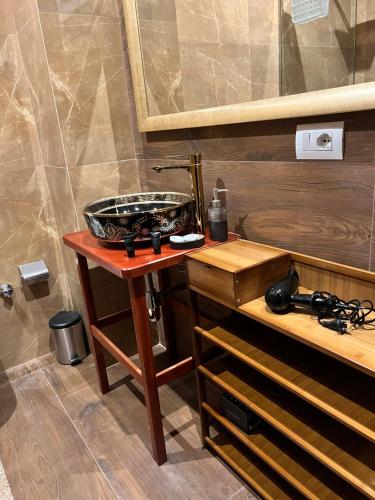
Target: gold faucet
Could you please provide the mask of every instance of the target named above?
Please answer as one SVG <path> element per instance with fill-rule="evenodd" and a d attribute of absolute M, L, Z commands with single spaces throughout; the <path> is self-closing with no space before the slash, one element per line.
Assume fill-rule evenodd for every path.
<path fill-rule="evenodd" d="M 152 168 L 155 172 L 159 173 L 163 170 L 172 169 L 184 169 L 188 171 L 190 175 L 192 195 L 195 203 L 194 218 L 195 216 L 195 229 L 200 234 L 204 234 L 205 230 L 205 210 L 203 186 L 202 175 L 202 157 L 201 153 L 197 153 L 189 155 L 189 164 L 185 165 L 171 166 L 157 166 Z M 177 156 L 169 156 L 166 158 L 179 158 L 183 155 Z"/>

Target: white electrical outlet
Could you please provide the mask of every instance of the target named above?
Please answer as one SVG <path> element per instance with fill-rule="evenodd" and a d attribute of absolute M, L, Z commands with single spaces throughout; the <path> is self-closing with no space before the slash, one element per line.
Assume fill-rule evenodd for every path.
<path fill-rule="evenodd" d="M 316 124 L 298 125 L 296 135 L 296 155 L 297 159 L 319 160 L 343 160 L 344 122 L 340 122 L 322 123 Z"/>

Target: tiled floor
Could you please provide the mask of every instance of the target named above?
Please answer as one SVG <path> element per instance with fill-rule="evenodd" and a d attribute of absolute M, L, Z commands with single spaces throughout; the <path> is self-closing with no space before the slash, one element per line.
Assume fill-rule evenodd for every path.
<path fill-rule="evenodd" d="M 61 366 L 48 357 L 29 368 L 25 367 L 6 376 L 0 374 L 0 457 L 15 500 L 46 499 L 174 499 L 254 499 L 252 493 L 218 460 L 206 450 L 201 449 L 198 433 L 198 416 L 195 410 L 194 378 L 190 377 L 161 388 L 160 392 L 169 461 L 160 468 L 154 463 L 148 450 L 148 436 L 143 396 L 136 384 L 118 364 L 109 369 L 110 381 L 115 384 L 115 389 L 105 396 L 99 395 L 93 363 L 90 357 L 79 367 Z"/>

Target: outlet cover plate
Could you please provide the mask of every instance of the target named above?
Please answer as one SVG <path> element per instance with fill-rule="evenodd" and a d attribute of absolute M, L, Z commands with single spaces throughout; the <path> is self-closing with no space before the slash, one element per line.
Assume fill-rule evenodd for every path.
<path fill-rule="evenodd" d="M 295 146 L 296 144 L 296 158 L 299 160 L 343 160 L 344 130 L 344 121 L 339 122 L 333 122 L 312 124 L 300 125 L 297 126 Z"/>

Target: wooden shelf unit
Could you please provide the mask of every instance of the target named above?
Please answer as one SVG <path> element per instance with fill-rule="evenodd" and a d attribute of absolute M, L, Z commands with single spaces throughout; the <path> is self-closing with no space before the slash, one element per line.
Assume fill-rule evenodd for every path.
<path fill-rule="evenodd" d="M 205 330 L 199 327 L 195 327 L 195 332 L 290 391 L 298 395 L 340 422 L 375 443 L 375 398 L 368 397 L 374 387 L 372 378 L 356 371 L 345 365 L 288 338 L 240 315 L 235 315 L 210 330 Z"/>
<path fill-rule="evenodd" d="M 220 410 L 202 402 L 202 409 L 206 412 L 217 422 L 257 456 L 282 477 L 291 484 L 303 495 L 312 500 L 328 499 L 349 496 L 353 498 L 367 498 L 360 494 L 328 469 L 320 465 L 306 453 L 264 422 L 252 434 L 246 434 L 230 421 L 220 414 Z"/>
<path fill-rule="evenodd" d="M 375 498 L 375 331 L 359 329 L 343 336 L 322 327 L 309 314 L 293 313 L 281 316 L 271 314 L 261 296 L 237 307 L 225 301 L 219 287 L 216 297 L 212 290 L 205 290 L 203 280 L 200 288 L 192 284 L 189 274 L 191 304 L 195 326 L 193 340 L 201 415 L 202 442 L 213 450 L 263 497 L 268 498 L 275 485 L 274 476 L 266 482 L 257 480 L 261 462 L 297 490 L 292 499 L 300 495 L 307 498 Z M 375 299 L 375 274 L 297 254 L 291 254 L 291 261 L 300 274 L 302 291 L 312 289 L 327 290 L 343 298 Z M 250 434 L 246 434 L 221 414 L 219 406 L 211 403 L 208 398 L 207 381 L 238 399 L 262 419 L 261 425 Z M 234 310 L 231 317 L 209 328 L 202 329 L 196 312 L 200 293 Z M 220 270 L 220 262 L 215 263 L 207 250 L 202 257 L 196 254 L 187 259 L 201 261 L 215 270 L 215 264 Z M 223 352 L 219 357 L 207 360 L 202 348 L 208 343 Z M 218 422 L 224 431 L 212 438 L 212 433 Z M 228 249 L 231 257 L 235 261 L 233 246 Z M 256 473 L 253 469 L 254 455 L 257 459 Z M 283 498 L 282 493 L 274 494 L 273 498 Z M 226 244 L 220 248 L 222 258 Z M 189 266 L 193 273 L 198 266 Z M 257 257 L 262 245 L 258 245 Z"/>
<path fill-rule="evenodd" d="M 259 459 L 254 454 L 249 454 L 245 448 L 240 446 L 233 437 L 226 433 L 222 433 L 214 438 L 205 437 L 205 443 L 214 451 L 244 479 L 249 484 L 264 498 L 268 500 L 286 500 L 304 498 L 296 492 L 296 490 L 280 479 L 281 478 L 270 469 Z"/>

